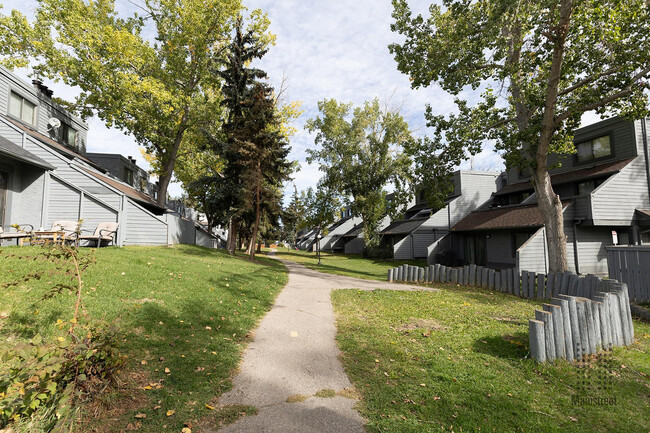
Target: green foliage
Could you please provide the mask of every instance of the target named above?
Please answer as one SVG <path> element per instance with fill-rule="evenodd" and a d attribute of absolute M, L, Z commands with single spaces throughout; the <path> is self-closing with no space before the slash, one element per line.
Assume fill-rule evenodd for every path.
<path fill-rule="evenodd" d="M 431 5 L 429 17 L 413 16 L 406 0 L 393 0 L 395 21 L 390 28 L 405 37 L 404 43 L 390 45 L 401 72 L 409 75 L 413 87 L 424 87 L 435 83 L 456 97 L 456 112 L 448 115 L 434 115 L 431 105 L 427 107 L 428 126 L 434 129 L 433 138 L 421 141 L 422 151 L 416 158 L 420 180 L 425 184 L 434 176 L 439 184 L 460 162 L 481 151 L 486 142 L 492 142 L 505 159 L 507 167 L 530 171 L 547 230 L 551 230 L 549 250 L 551 270 L 558 271 L 566 270 L 566 249 L 560 199 L 553 191 L 548 173 L 548 154 L 564 155 L 574 153 L 573 134 L 585 112 L 594 111 L 602 116 L 615 115 L 636 118 L 649 115 L 648 95 L 650 71 L 650 5 L 644 0 L 535 1 L 485 0 L 474 2 L 463 0 L 445 0 L 442 5 Z M 462 98 L 470 88 L 473 96 L 480 90 L 480 96 L 471 101 Z"/>
<path fill-rule="evenodd" d="M 108 386 L 116 373 L 124 364 L 124 358 L 120 356 L 116 349 L 117 329 L 85 325 L 74 327 L 74 332 L 70 332 L 58 337 L 53 343 L 45 343 L 41 336 L 37 335 L 27 343 L 20 343 L 8 349 L 3 349 L 0 358 L 2 366 L 9 366 L 6 372 L 4 367 L 0 371 L 0 427 L 5 427 L 10 422 L 17 422 L 24 418 L 30 417 L 38 411 L 49 410 L 54 416 L 49 421 L 47 430 L 62 431 L 73 421 L 70 416 L 77 401 L 94 397 Z M 61 329 L 69 323 L 62 322 L 58 325 Z"/>
<path fill-rule="evenodd" d="M 336 193 L 330 188 L 323 184 L 319 184 L 315 192 L 311 187 L 301 197 L 302 205 L 304 208 L 304 217 L 299 228 L 313 229 L 317 229 L 317 235 L 327 235 L 327 228 L 335 222 L 338 218 L 341 207 L 341 203 Z"/>
<path fill-rule="evenodd" d="M 36 12 L 36 19 L 31 26 L 17 11 L 8 17 L 0 17 L 0 36 L 9 55 L 4 63 L 14 67 L 14 57 L 35 62 L 34 72 L 40 76 L 62 81 L 81 90 L 72 107 L 84 117 L 96 115 L 110 127 L 115 126 L 130 134 L 156 158 L 156 167 L 160 176 L 160 202 L 165 200 L 166 192 L 179 152 L 189 139 L 184 133 L 221 122 L 220 76 L 211 73 L 224 59 L 227 52 L 226 43 L 243 8 L 240 0 L 193 0 L 180 3 L 174 0 L 146 0 L 139 6 L 144 15 L 135 14 L 125 18 L 116 13 L 114 1 L 40 0 Z M 270 21 L 259 10 L 250 13 L 253 30 L 266 45 L 275 39 L 266 32 Z"/>
<path fill-rule="evenodd" d="M 297 231 L 304 225 L 305 211 L 305 204 L 302 199 L 303 198 L 299 193 L 294 183 L 294 192 L 292 196 L 291 201 L 286 209 L 284 209 L 281 215 L 282 223 L 283 227 L 282 232 L 282 238 L 287 241 L 289 245 L 295 245 L 297 238 Z"/>
<path fill-rule="evenodd" d="M 650 428 L 650 418 L 638 415 L 647 404 L 648 375 L 650 371 L 650 325 L 635 321 L 636 344 L 594 358 L 580 365 L 561 361 L 542 365 L 528 359 L 528 321 L 541 306 L 536 302 L 482 289 L 435 284 L 438 291 L 428 292 L 336 290 L 332 294 L 337 330 L 337 343 L 342 352 L 341 360 L 352 383 L 362 396 L 358 409 L 367 421 L 367 432 L 429 433 L 434 432 L 528 432 L 553 433 L 568 431 L 577 433 L 644 432 Z M 586 397 L 616 398 L 616 405 L 577 405 L 572 403 L 573 396 Z M 365 269 L 359 262 L 356 269 Z"/>
<path fill-rule="evenodd" d="M 353 109 L 352 104 L 339 103 L 334 100 L 324 100 L 317 103 L 322 116 L 307 121 L 306 130 L 317 133 L 315 141 L 318 149 L 309 149 L 308 162 L 317 161 L 325 175 L 323 181 L 325 185 L 342 196 L 351 198 L 350 206 L 354 215 L 362 217 L 364 238 L 367 246 L 372 247 L 379 244 L 378 228 L 380 222 L 387 213 L 394 216 L 407 204 L 410 196 L 408 191 L 410 160 L 400 149 L 412 140 L 408 125 L 399 113 L 381 107 L 377 99 Z M 395 187 L 395 195 L 392 201 L 387 200 L 386 188 L 390 183 Z"/>
<path fill-rule="evenodd" d="M 59 329 L 70 326 L 65 334 L 57 336 L 53 343 L 46 343 L 47 339 L 37 333 L 29 342 L 3 348 L 0 353 L 0 428 L 11 422 L 18 422 L 40 411 L 53 413 L 51 419 L 45 420 L 46 430 L 64 431 L 71 421 L 71 411 L 77 400 L 92 396 L 106 387 L 125 361 L 116 350 L 117 329 L 101 326 L 100 322 L 92 322 L 84 315 L 82 320 L 83 272 L 94 263 L 94 256 L 90 254 L 79 254 L 78 247 L 62 244 L 46 244 L 35 258 L 36 262 L 54 264 L 53 273 L 63 276 L 65 281 L 52 285 L 42 296 L 41 303 L 69 291 L 76 297 L 70 322 L 64 322 L 59 319 L 57 324 Z M 46 275 L 44 270 L 23 275 L 23 277 L 1 286 L 6 289 L 37 280 Z M 77 235 L 81 230 L 82 221 L 78 222 Z"/>

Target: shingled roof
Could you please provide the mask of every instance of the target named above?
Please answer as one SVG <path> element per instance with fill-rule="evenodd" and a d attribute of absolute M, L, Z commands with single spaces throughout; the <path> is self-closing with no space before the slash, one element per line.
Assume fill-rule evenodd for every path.
<path fill-rule="evenodd" d="M 406 220 L 402 220 L 391 222 L 391 224 L 381 231 L 381 234 L 388 235 L 410 234 L 414 230 L 424 223 L 429 217 L 424 217 L 422 218 L 414 218 Z"/>
<path fill-rule="evenodd" d="M 501 229 L 520 228 L 529 228 L 540 227 L 544 225 L 543 218 L 541 213 L 537 204 L 532 205 L 507 207 L 486 210 L 474 211 L 453 226 L 451 230 L 456 232 L 465 231 L 475 231 Z M 567 207 L 570 202 L 564 202 L 563 208 Z"/>
<path fill-rule="evenodd" d="M 112 187 L 120 191 L 132 199 L 146 206 L 148 209 L 153 211 L 158 214 L 163 214 L 166 208 L 162 207 L 149 196 L 121 182 L 99 173 L 90 170 L 83 167 L 79 167 L 83 170 L 94 177 L 106 183 Z"/>
<path fill-rule="evenodd" d="M 591 167 L 554 175 L 551 176 L 551 182 L 554 185 L 600 177 L 609 174 L 615 173 L 619 171 L 631 162 L 634 158 L 624 160 L 606 163 Z M 533 190 L 533 185 L 529 182 L 520 182 L 507 185 L 495 193 L 496 196 L 499 196 L 513 193 Z"/>
<path fill-rule="evenodd" d="M 363 223 L 358 223 L 360 224 L 355 225 L 352 229 L 343 235 L 342 237 L 347 238 L 352 238 L 356 237 L 362 233 L 363 229 Z"/>

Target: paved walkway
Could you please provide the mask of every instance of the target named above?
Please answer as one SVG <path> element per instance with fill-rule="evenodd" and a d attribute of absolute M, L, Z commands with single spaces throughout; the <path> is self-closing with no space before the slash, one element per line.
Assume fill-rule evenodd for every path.
<path fill-rule="evenodd" d="M 333 289 L 352 288 L 364 290 L 384 289 L 399 290 L 423 290 L 423 288 L 391 283 L 358 279 L 317 272 L 295 263 L 283 260 L 290 272 L 288 284 L 280 293 L 273 308 L 263 319 L 255 334 L 255 338 L 246 351 L 232 390 L 221 397 L 220 405 L 241 404 L 256 406 L 259 414 L 242 418 L 235 423 L 221 429 L 219 433 L 246 432 L 293 432 L 308 433 L 313 432 L 364 433 L 364 421 L 354 408 L 356 400 L 338 396 L 331 398 L 312 397 L 319 390 L 332 389 L 338 392 L 352 386 L 338 358 L 340 353 L 335 343 L 336 328 L 330 294 Z M 303 402 L 287 403 L 286 398 L 298 395 L 311 396 Z"/>

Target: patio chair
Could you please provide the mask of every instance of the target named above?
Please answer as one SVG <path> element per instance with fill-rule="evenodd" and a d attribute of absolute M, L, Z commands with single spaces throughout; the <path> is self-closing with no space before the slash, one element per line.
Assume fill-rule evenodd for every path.
<path fill-rule="evenodd" d="M 29 224 L 22 225 L 18 225 L 18 229 L 21 231 L 13 232 L 5 232 L 2 226 L 0 226 L 0 246 L 2 246 L 3 241 L 6 239 L 15 239 L 17 245 L 22 245 L 22 240 L 30 237 L 33 230 L 33 226 Z M 25 228 L 29 227 L 29 229 Z"/>
<path fill-rule="evenodd" d="M 53 222 L 50 230 L 48 231 L 55 232 L 63 232 L 64 234 L 63 242 L 68 241 L 74 242 L 77 238 L 77 233 L 79 225 L 78 221 L 59 220 Z M 42 235 L 38 235 L 38 240 L 49 241 L 54 240 L 54 236 L 49 234 L 44 234 Z"/>
<path fill-rule="evenodd" d="M 119 224 L 114 222 L 104 222 L 99 224 L 92 235 L 81 235 L 76 241 L 86 240 L 90 242 L 95 242 L 97 247 L 101 247 L 103 243 L 107 245 L 113 243 L 114 245 Z"/>

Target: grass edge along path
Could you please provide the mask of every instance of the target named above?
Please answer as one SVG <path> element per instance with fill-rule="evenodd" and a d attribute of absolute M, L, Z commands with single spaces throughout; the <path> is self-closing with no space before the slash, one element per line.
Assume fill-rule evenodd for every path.
<path fill-rule="evenodd" d="M 103 248 L 96 251 L 96 262 L 84 274 L 84 305 L 91 318 L 117 324 L 121 331 L 120 351 L 129 357 L 120 389 L 104 393 L 92 404 L 82 408 L 86 413 L 76 431 L 119 431 L 131 429 L 140 432 L 179 431 L 187 425 L 216 427 L 246 413 L 252 413 L 250 408 L 222 408 L 217 405 L 219 395 L 231 388 L 231 381 L 254 329 L 273 304 L 278 294 L 288 281 L 288 271 L 280 261 L 261 257 L 253 263 L 241 257 L 232 257 L 221 251 L 186 245 L 172 247 L 141 247 Z M 0 341 L 4 344 L 27 340 L 37 333 L 50 338 L 57 336 L 56 320 L 67 320 L 74 297 L 64 294 L 44 301 L 41 296 L 64 277 L 49 276 L 5 289 L 0 298 Z M 16 280 L 44 263 L 29 260 L 30 254 L 39 254 L 39 247 L 16 248 L 0 249 L 0 284 Z M 23 426 L 23 431 L 38 431 L 37 420 Z M 24 259 L 10 258 L 11 253 L 23 255 Z"/>
<path fill-rule="evenodd" d="M 539 303 L 481 289 L 437 284 L 442 290 L 435 292 L 409 292 L 340 290 L 332 293 L 337 329 L 337 342 L 343 354 L 341 358 L 348 376 L 363 398 L 357 409 L 369 421 L 365 428 L 370 432 L 398 431 L 402 433 L 451 431 L 540 432 L 646 432 L 650 430 L 650 405 L 650 325 L 635 320 L 636 343 L 629 347 L 620 348 L 584 363 L 570 364 L 564 361 L 543 365 L 526 358 L 528 350 L 528 322 Z M 574 404 L 572 397 L 603 397 L 616 399 L 613 405 Z"/>
<path fill-rule="evenodd" d="M 364 258 L 359 255 L 321 252 L 321 264 L 318 266 L 318 257 L 316 253 L 299 250 L 288 250 L 286 248 L 277 248 L 276 255 L 280 258 L 296 262 L 310 269 L 326 273 L 371 280 L 386 281 L 388 269 L 405 264 L 420 266 L 426 266 L 426 260 L 404 260 L 370 259 Z"/>

